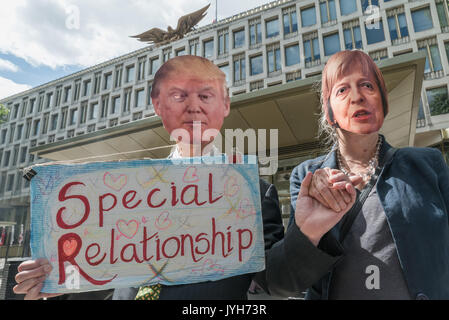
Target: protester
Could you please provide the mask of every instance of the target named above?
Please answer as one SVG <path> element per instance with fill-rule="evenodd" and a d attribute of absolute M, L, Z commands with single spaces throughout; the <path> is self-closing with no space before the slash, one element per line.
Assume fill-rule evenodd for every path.
<path fill-rule="evenodd" d="M 293 170 L 290 178 L 292 209 L 290 223 L 284 239 L 273 246 L 267 253 L 266 274 L 258 277 L 259 282 L 273 295 L 298 296 L 307 288 L 307 299 L 449 299 L 449 171 L 439 150 L 428 148 L 392 148 L 379 132 L 389 109 L 386 86 L 382 74 L 371 58 L 361 50 L 338 52 L 329 59 L 322 73 L 321 94 L 322 111 L 321 124 L 335 142 L 330 154 L 302 163 Z M 354 197 L 352 182 L 358 188 L 356 201 Z"/>
<path fill-rule="evenodd" d="M 218 151 L 211 143 L 222 127 L 224 119 L 230 113 L 230 100 L 227 89 L 225 75 L 220 69 L 207 59 L 196 56 L 180 56 L 169 60 L 161 66 L 155 75 L 151 95 L 156 114 L 160 116 L 165 129 L 177 140 L 176 147 L 169 157 L 174 158 L 213 155 L 217 155 Z M 136 288 L 115 289 L 113 299 L 135 299 L 137 294 L 137 299 L 245 299 L 254 274 L 244 274 L 220 280 L 182 285 L 142 287 L 140 291 Z M 274 186 L 260 179 L 262 216 L 264 229 L 265 250 L 269 248 L 283 237 L 283 228 L 279 205 L 277 192 Z M 19 266 L 19 272 L 16 278 L 18 284 L 14 288 L 14 292 L 26 294 L 26 299 L 37 299 L 54 295 L 40 292 L 46 274 L 50 272 L 51 266 L 45 258 L 34 261 L 26 261 Z M 200 137 L 194 135 L 195 131 L 195 124 L 201 123 Z"/>

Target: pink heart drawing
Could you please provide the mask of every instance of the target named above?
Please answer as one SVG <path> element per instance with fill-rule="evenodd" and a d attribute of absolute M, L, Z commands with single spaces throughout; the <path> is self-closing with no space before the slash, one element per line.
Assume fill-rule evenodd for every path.
<path fill-rule="evenodd" d="M 121 235 L 125 236 L 126 238 L 131 239 L 135 236 L 138 230 L 139 222 L 135 220 L 131 220 L 127 222 L 124 220 L 118 220 L 116 223 L 117 230 L 119 231 Z"/>
<path fill-rule="evenodd" d="M 127 183 L 127 176 L 123 174 L 118 175 L 118 177 L 116 177 L 112 174 L 108 172 L 106 172 L 103 177 L 103 179 L 104 185 L 116 191 L 120 191 Z"/>
<path fill-rule="evenodd" d="M 192 166 L 190 167 L 188 167 L 185 172 L 183 178 L 183 182 L 188 183 L 196 182 L 199 181 L 199 178 L 197 174 L 197 168 Z"/>
<path fill-rule="evenodd" d="M 246 199 L 242 199 L 239 204 L 239 214 L 241 218 L 244 218 L 256 214 L 256 212 L 253 204 L 250 203 L 249 199 L 245 198 Z"/>
<path fill-rule="evenodd" d="M 63 246 L 63 250 L 64 254 L 68 257 L 71 256 L 76 249 L 77 247 L 77 242 L 75 239 L 72 239 L 64 241 Z"/>

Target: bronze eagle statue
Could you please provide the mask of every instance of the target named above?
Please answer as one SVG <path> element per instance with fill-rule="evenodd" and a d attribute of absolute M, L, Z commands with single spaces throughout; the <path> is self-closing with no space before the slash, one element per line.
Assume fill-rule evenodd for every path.
<path fill-rule="evenodd" d="M 206 16 L 205 11 L 209 8 L 210 4 L 203 8 L 189 14 L 183 16 L 179 18 L 176 30 L 173 30 L 171 26 L 168 26 L 167 31 L 165 31 L 155 27 L 141 34 L 129 37 L 138 38 L 139 41 L 146 42 L 160 46 L 173 41 L 181 39 L 187 33 L 193 30 L 195 25 Z"/>

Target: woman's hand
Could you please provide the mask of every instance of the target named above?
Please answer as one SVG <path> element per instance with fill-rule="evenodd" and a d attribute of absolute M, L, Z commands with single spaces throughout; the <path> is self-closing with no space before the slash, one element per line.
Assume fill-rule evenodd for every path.
<path fill-rule="evenodd" d="M 339 212 L 351 202 L 351 197 L 346 188 L 348 184 L 356 186 L 364 180 L 360 176 L 356 175 L 347 176 L 342 171 L 335 169 L 325 168 L 323 169 L 319 169 L 314 172 L 310 188 L 309 189 L 309 195 L 319 201 L 322 205 L 335 211 Z"/>
<path fill-rule="evenodd" d="M 300 229 L 316 247 L 322 237 L 326 233 L 339 222 L 346 212 L 348 212 L 356 200 L 356 191 L 354 187 L 351 183 L 345 183 L 345 191 L 350 196 L 350 201 L 343 205 L 338 212 L 325 206 L 319 201 L 310 195 L 310 190 L 313 174 L 309 171 L 302 182 L 296 203 L 295 218 L 295 222 Z"/>
<path fill-rule="evenodd" d="M 52 267 L 47 259 L 41 258 L 43 259 L 32 260 L 28 260 L 21 263 L 18 267 L 18 272 L 15 278 L 17 285 L 13 289 L 14 293 L 19 294 L 25 294 L 25 300 L 36 300 L 41 298 L 45 298 L 58 296 L 63 294 L 56 294 L 44 293 L 40 292 L 43 286 L 44 281 L 51 271 Z"/>

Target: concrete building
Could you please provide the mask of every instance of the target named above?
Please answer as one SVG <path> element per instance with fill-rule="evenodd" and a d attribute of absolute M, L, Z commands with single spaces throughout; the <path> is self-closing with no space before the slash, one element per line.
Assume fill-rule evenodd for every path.
<path fill-rule="evenodd" d="M 188 34 L 182 39 L 157 48 L 150 46 L 4 99 L 0 103 L 11 109 L 8 121 L 0 126 L 0 221 L 16 222 L 14 243 L 18 243 L 22 224 L 29 231 L 29 183 L 22 178 L 21 168 L 50 160 L 69 160 L 106 155 L 102 160 L 139 158 L 143 156 L 162 157 L 168 153 L 167 149 L 145 150 L 171 143 L 152 107 L 150 96 L 153 76 L 160 65 L 171 57 L 186 54 L 200 55 L 209 58 L 226 73 L 231 97 L 231 114 L 224 123 L 224 128 L 243 128 L 279 129 L 279 171 L 274 175 L 266 178 L 277 184 L 284 213 L 289 211 L 288 179 L 290 170 L 300 162 L 320 154 L 323 150 L 316 136 L 319 101 L 312 89 L 328 58 L 339 50 L 357 48 L 369 53 L 378 63 L 386 78 L 390 101 L 390 111 L 382 131 L 395 146 L 437 146 L 448 158 L 449 142 L 449 102 L 448 98 L 449 68 L 449 0 L 300 0 L 294 1 L 278 0 L 200 28 Z M 141 152 L 119 154 L 137 150 Z"/>

